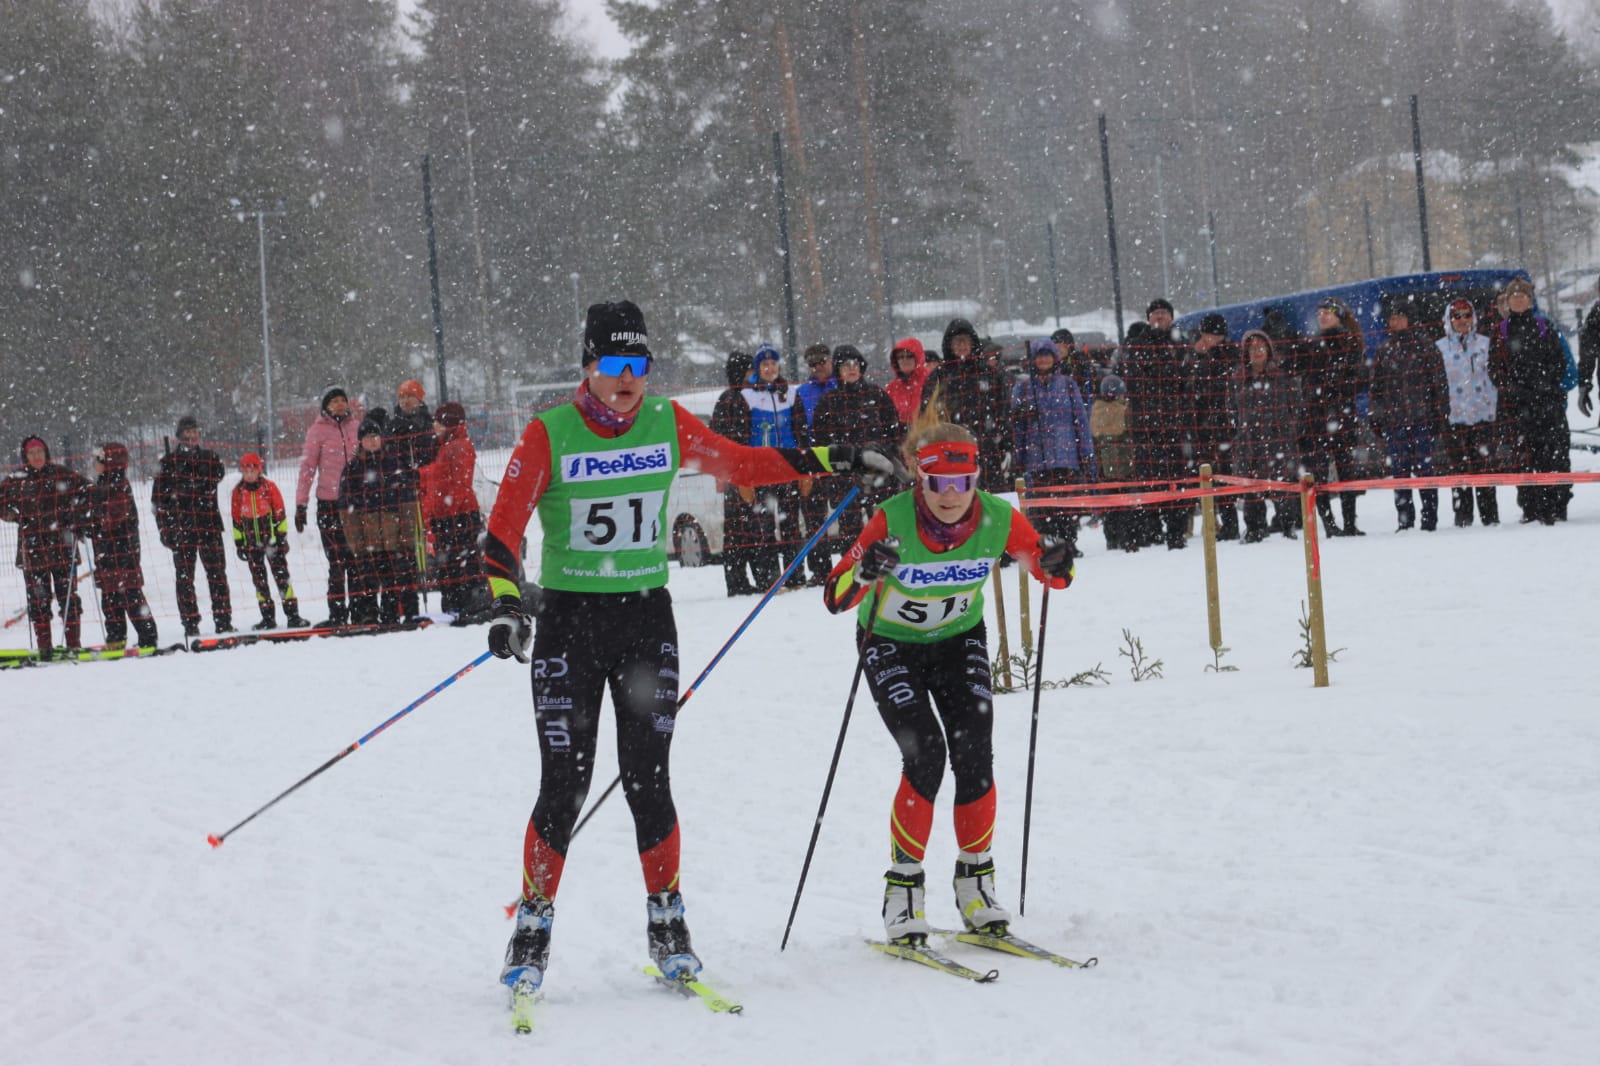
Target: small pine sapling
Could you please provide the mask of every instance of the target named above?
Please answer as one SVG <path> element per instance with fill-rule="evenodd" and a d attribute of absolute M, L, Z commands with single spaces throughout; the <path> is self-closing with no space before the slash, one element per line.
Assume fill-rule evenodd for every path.
<path fill-rule="evenodd" d="M 1159 679 L 1163 677 L 1164 661 L 1159 659 L 1148 660 L 1141 640 L 1132 634 L 1130 630 L 1124 628 L 1122 633 L 1125 646 L 1119 650 L 1118 655 L 1130 659 L 1130 672 L 1133 680 L 1137 682 L 1153 678 Z"/>

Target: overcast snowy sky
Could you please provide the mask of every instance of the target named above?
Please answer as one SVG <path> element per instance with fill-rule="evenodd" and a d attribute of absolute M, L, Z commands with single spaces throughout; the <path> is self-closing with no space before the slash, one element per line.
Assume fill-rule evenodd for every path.
<path fill-rule="evenodd" d="M 607 58 L 619 58 L 627 53 L 626 43 L 606 13 L 604 0 L 563 0 L 579 37 L 592 43 L 598 53 Z M 1592 48 L 1600 49 L 1600 20 L 1594 16 L 1600 15 L 1600 0 L 1545 0 L 1555 15 L 1558 24 L 1571 36 L 1586 33 L 1593 39 L 1587 42 Z M 1579 25 L 1581 14 L 1586 11 L 1591 15 L 1587 23 L 1581 30 Z"/>

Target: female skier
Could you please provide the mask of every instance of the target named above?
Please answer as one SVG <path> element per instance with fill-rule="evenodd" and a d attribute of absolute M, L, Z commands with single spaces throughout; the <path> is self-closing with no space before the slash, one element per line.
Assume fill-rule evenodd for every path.
<path fill-rule="evenodd" d="M 903 452 L 916 481 L 911 489 L 886 500 L 830 575 L 823 597 L 830 613 L 857 608 L 857 639 L 869 686 L 883 720 L 902 752 L 902 773 L 889 820 L 892 862 L 887 874 L 882 916 L 888 940 L 920 944 L 931 931 L 925 914 L 923 861 L 947 754 L 956 782 L 954 818 L 958 850 L 953 887 L 965 927 L 1003 935 L 1011 914 L 997 900 L 990 849 L 996 820 L 996 792 L 993 780 L 991 676 L 983 613 L 983 587 L 1002 552 L 1019 560 L 1051 588 L 1065 589 L 1073 578 L 1073 555 L 1069 544 L 1041 535 L 1007 501 L 978 489 L 980 446 L 967 428 L 937 420 L 938 404 L 930 404 L 909 428 Z"/>

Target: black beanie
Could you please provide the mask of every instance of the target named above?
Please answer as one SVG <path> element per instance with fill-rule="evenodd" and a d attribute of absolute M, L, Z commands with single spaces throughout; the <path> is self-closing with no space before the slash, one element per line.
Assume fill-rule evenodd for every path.
<path fill-rule="evenodd" d="M 1166 298 L 1156 298 L 1149 302 L 1146 311 L 1147 316 L 1157 310 L 1164 310 L 1170 314 L 1175 314 L 1175 310 L 1172 304 Z"/>
<path fill-rule="evenodd" d="M 866 368 L 866 358 L 854 345 L 842 344 L 834 348 L 832 354 L 832 360 L 836 368 L 840 364 L 846 362 L 853 362 L 864 372 Z"/>
<path fill-rule="evenodd" d="M 632 301 L 623 300 L 593 304 L 587 308 L 582 363 L 586 367 L 602 355 L 624 353 L 650 356 L 646 326 L 642 312 Z"/>
<path fill-rule="evenodd" d="M 348 401 L 348 397 L 346 393 L 342 388 L 336 386 L 328 389 L 324 394 L 321 401 L 321 410 L 326 412 L 331 401 L 336 398 L 342 398 Z"/>
<path fill-rule="evenodd" d="M 381 407 L 376 407 L 367 413 L 360 424 L 358 432 L 358 438 L 367 436 L 371 434 L 384 435 L 387 418 L 387 411 Z"/>

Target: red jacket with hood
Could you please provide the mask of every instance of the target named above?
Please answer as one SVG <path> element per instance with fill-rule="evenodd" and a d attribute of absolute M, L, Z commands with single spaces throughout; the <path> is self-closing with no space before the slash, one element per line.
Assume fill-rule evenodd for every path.
<path fill-rule="evenodd" d="M 915 368 L 909 375 L 902 374 L 891 352 L 891 368 L 894 377 L 883 387 L 894 402 L 899 420 L 907 425 L 914 420 L 920 408 L 924 384 L 931 371 L 926 362 L 926 354 L 922 343 L 914 337 L 907 337 L 895 342 L 894 351 L 902 349 L 911 351 L 915 357 Z"/>

